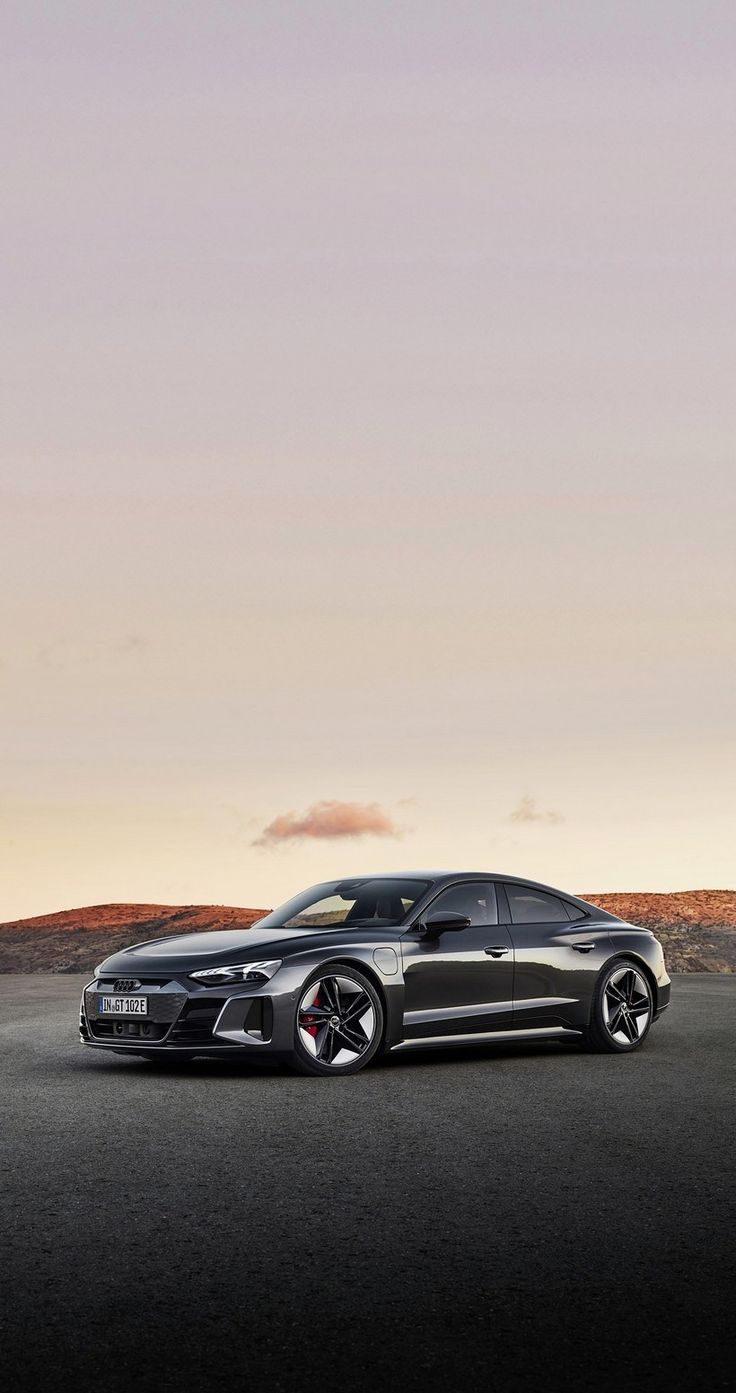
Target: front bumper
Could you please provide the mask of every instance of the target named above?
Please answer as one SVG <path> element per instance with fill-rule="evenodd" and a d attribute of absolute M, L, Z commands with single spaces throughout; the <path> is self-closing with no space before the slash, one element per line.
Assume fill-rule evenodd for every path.
<path fill-rule="evenodd" d="M 100 1009 L 100 995 L 115 995 L 112 980 L 95 979 L 84 988 L 80 1004 L 79 1021 L 80 1040 L 86 1046 L 123 1052 L 198 1053 L 229 1053 L 238 1048 L 287 1054 L 292 1047 L 294 993 L 269 993 L 270 982 L 244 992 L 242 984 L 229 987 L 200 988 L 183 978 L 145 978 L 137 990 L 125 994 L 131 998 L 146 996 L 148 1003 L 147 1015 L 104 1016 Z"/>
<path fill-rule="evenodd" d="M 244 982 L 206 987 L 194 981 L 180 965 L 144 974 L 135 959 L 124 965 L 117 954 L 116 971 L 109 969 L 84 987 L 79 1016 L 80 1039 L 87 1047 L 134 1053 L 209 1054 L 222 1056 L 241 1049 L 253 1057 L 266 1054 L 286 1060 L 293 1055 L 297 1004 L 312 973 L 325 967 L 324 945 L 311 945 L 303 952 L 285 959 L 271 979 L 260 984 Z M 393 947 L 388 962 L 387 945 L 372 943 L 359 954 L 337 954 L 335 960 L 366 971 L 382 990 L 386 1015 L 385 1041 L 390 1045 L 402 1039 L 403 981 Z M 141 983 L 130 995 L 148 996 L 148 1011 L 145 1017 L 128 1016 L 104 1018 L 99 1009 L 99 995 L 116 994 L 113 981 L 124 977 Z"/>

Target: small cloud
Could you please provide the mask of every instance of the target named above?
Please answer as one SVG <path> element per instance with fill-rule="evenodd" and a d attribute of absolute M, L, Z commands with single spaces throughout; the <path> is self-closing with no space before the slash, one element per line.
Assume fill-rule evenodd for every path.
<path fill-rule="evenodd" d="M 256 846 L 268 846 L 288 841 L 306 838 L 329 839 L 358 837 L 366 834 L 387 837 L 401 837 L 401 830 L 377 803 L 363 804 L 326 800 L 315 803 L 301 815 L 289 812 L 277 816 L 252 844 Z"/>
<path fill-rule="evenodd" d="M 538 808 L 536 799 L 527 795 L 520 798 L 519 802 L 515 809 L 510 813 L 509 820 L 521 823 L 543 823 L 549 825 L 558 825 L 564 821 L 563 815 L 555 810 L 543 810 Z"/>

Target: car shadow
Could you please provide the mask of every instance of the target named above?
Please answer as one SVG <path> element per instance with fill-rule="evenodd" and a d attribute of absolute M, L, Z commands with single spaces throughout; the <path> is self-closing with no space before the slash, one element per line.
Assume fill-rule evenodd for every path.
<path fill-rule="evenodd" d="M 128 1058 L 95 1051 L 85 1052 L 83 1058 L 74 1061 L 75 1066 L 93 1072 L 101 1071 L 129 1076 L 133 1067 L 137 1076 L 194 1078 L 279 1077 L 313 1080 L 314 1076 L 302 1075 L 282 1061 L 266 1057 L 255 1059 L 238 1054 L 234 1059 L 196 1056 L 185 1059 L 169 1056 L 148 1060 L 133 1054 Z M 539 1041 L 425 1047 L 380 1055 L 366 1067 L 370 1072 L 416 1070 L 463 1064 L 468 1065 L 534 1058 L 555 1059 L 567 1054 L 580 1052 L 579 1042 Z"/>
<path fill-rule="evenodd" d="M 163 1075 L 183 1078 L 205 1074 L 214 1077 L 231 1077 L 243 1075 L 262 1076 L 284 1073 L 285 1067 L 278 1060 L 266 1059 L 254 1060 L 250 1058 L 219 1059 L 196 1056 L 185 1059 L 173 1057 L 166 1057 L 150 1060 L 131 1054 L 129 1058 L 96 1052 L 85 1052 L 84 1058 L 74 1060 L 74 1066 L 86 1071 L 124 1074 L 129 1076 L 132 1070 L 141 1075 L 149 1074 L 152 1078 Z"/>

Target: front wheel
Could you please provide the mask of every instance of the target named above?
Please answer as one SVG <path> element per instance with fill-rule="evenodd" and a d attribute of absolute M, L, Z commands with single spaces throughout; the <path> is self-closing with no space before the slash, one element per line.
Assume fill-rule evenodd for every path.
<path fill-rule="evenodd" d="M 292 1063 L 301 1073 L 316 1075 L 351 1074 L 364 1067 L 377 1052 L 383 1036 L 384 1014 L 381 1000 L 372 983 L 355 969 L 339 966 L 331 970 L 323 969 L 312 978 L 302 993 L 297 1005 Z"/>
<path fill-rule="evenodd" d="M 639 1047 L 648 1033 L 653 1018 L 653 1002 L 651 988 L 642 970 L 629 960 L 618 960 L 602 973 L 595 991 L 589 1028 L 586 1037 L 587 1046 L 595 1051 L 629 1052 Z"/>

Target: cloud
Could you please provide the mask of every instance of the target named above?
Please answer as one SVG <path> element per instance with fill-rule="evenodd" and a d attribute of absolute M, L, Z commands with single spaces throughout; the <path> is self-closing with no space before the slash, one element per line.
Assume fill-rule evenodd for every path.
<path fill-rule="evenodd" d="M 291 811 L 277 816 L 252 844 L 256 846 L 268 846 L 292 840 L 307 838 L 327 839 L 360 837 L 367 834 L 386 837 L 400 837 L 401 830 L 377 803 L 364 804 L 343 802 L 335 800 L 325 800 L 313 804 L 302 816 Z"/>
<path fill-rule="evenodd" d="M 545 810 L 539 809 L 535 798 L 527 795 L 521 797 L 515 809 L 510 813 L 509 820 L 521 823 L 543 823 L 549 825 L 558 825 L 564 821 L 563 815 L 555 810 Z"/>

